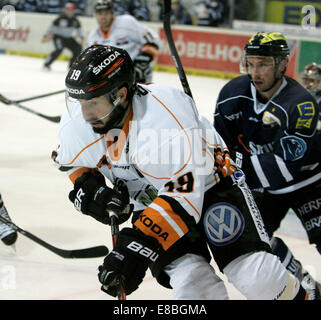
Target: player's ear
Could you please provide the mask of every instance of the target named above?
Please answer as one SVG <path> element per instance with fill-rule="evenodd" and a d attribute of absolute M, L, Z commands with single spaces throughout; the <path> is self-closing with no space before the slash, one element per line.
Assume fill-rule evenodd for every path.
<path fill-rule="evenodd" d="M 282 74 L 285 74 L 287 67 L 288 63 L 288 59 L 283 59 L 280 63 L 280 65 L 279 69 Z"/>
<path fill-rule="evenodd" d="M 117 94 L 118 96 L 119 98 L 120 96 L 120 104 L 124 103 L 126 101 L 127 97 L 128 91 L 126 87 L 123 87 L 119 89 Z"/>

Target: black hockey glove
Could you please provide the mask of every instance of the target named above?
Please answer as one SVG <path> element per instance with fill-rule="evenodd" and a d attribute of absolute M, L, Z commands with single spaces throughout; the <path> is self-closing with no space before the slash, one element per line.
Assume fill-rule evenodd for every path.
<path fill-rule="evenodd" d="M 102 285 L 101 290 L 112 296 L 116 297 L 119 289 L 118 279 L 121 277 L 123 286 L 127 296 L 137 289 L 141 283 L 150 264 L 154 262 L 157 258 L 161 248 L 157 240 L 149 236 L 147 236 L 138 230 L 128 228 L 124 228 L 119 233 L 115 247 L 107 256 L 104 260 L 104 264 L 98 267 L 99 271 L 98 278 Z"/>
<path fill-rule="evenodd" d="M 132 212 L 132 207 L 129 203 L 129 198 L 128 193 L 125 192 L 121 193 L 110 188 L 106 185 L 104 176 L 98 172 L 94 173 L 86 172 L 75 181 L 74 188 L 69 194 L 69 199 L 74 205 L 76 209 L 84 214 L 89 215 L 102 223 L 110 225 L 111 222 L 109 212 L 113 211 L 117 216 L 118 220 L 118 224 L 125 222 L 130 216 Z"/>
<path fill-rule="evenodd" d="M 134 60 L 134 67 L 136 76 L 136 80 L 137 82 L 146 83 L 149 76 L 152 70 L 150 64 L 152 60 L 152 56 L 150 54 L 144 53 L 140 53 Z"/>

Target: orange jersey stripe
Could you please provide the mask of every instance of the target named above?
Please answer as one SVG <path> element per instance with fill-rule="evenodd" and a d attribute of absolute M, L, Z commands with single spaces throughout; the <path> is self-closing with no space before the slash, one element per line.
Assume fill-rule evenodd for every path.
<path fill-rule="evenodd" d="M 160 198 L 156 198 L 152 204 L 147 208 L 143 212 L 140 217 L 134 224 L 138 228 L 145 234 L 156 238 L 161 245 L 166 250 L 171 247 L 174 243 L 186 234 L 189 230 L 184 222 L 179 215 L 174 212 L 169 204 L 164 200 Z"/>
<path fill-rule="evenodd" d="M 180 236 L 176 232 L 169 224 L 163 216 L 159 214 L 159 212 L 149 207 L 142 213 L 142 219 L 139 218 L 134 224 L 137 228 L 147 235 L 156 238 L 158 242 L 162 245 L 163 249 L 166 250 L 171 247 L 174 243 L 180 239 Z M 145 218 L 144 213 L 146 216 Z"/>
<path fill-rule="evenodd" d="M 104 138 L 104 136 L 103 136 L 99 138 L 93 142 L 88 145 L 79 152 L 71 162 L 64 164 L 59 163 L 59 165 L 64 166 L 68 166 L 72 164 L 73 164 L 73 163 L 80 155 L 80 154 L 90 147 Z"/>
<path fill-rule="evenodd" d="M 158 197 L 158 198 L 155 199 L 153 203 L 154 203 L 158 205 L 163 208 L 168 215 L 172 218 L 184 233 L 184 234 L 188 232 L 188 228 L 184 222 L 179 215 L 175 213 L 171 207 L 168 202 L 163 199 Z"/>

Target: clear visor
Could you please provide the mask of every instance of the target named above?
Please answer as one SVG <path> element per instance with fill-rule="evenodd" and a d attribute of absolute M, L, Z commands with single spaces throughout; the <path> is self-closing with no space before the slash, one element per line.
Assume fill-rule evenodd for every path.
<path fill-rule="evenodd" d="M 242 53 L 239 65 L 239 72 L 242 74 L 247 74 L 246 65 L 245 51 L 244 53 L 243 51 L 243 55 Z"/>
<path fill-rule="evenodd" d="M 245 69 L 245 73 L 251 74 L 254 70 L 258 73 L 260 73 L 264 74 L 270 70 L 271 68 L 275 69 L 276 65 L 275 60 L 273 57 L 269 56 L 254 56 L 247 55 L 249 56 L 244 57 L 244 61 L 243 64 Z"/>
<path fill-rule="evenodd" d="M 90 100 L 78 99 L 71 97 L 67 91 L 66 92 L 65 97 L 66 105 L 70 118 L 74 119 L 80 116 L 82 116 L 86 121 L 90 123 L 95 122 L 99 122 L 107 118 L 116 108 L 121 98 L 117 97 L 115 100 L 110 99 L 110 94 L 101 96 Z M 110 101 L 114 101 L 111 103 Z"/>

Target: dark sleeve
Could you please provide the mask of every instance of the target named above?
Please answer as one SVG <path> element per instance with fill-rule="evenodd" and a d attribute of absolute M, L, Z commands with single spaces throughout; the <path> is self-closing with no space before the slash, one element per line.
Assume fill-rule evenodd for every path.
<path fill-rule="evenodd" d="M 273 148 L 272 152 L 267 152 L 250 156 L 251 166 L 246 167 L 247 182 L 251 188 L 257 188 L 264 187 L 272 190 L 289 184 L 295 179 L 302 175 L 302 166 L 309 164 L 309 160 L 314 146 L 314 136 L 319 115 L 319 110 L 314 100 L 299 102 L 294 100 L 292 107 L 286 111 L 286 116 L 287 126 L 282 121 L 281 126 L 277 126 L 272 144 Z"/>
<path fill-rule="evenodd" d="M 52 25 L 57 26 L 59 26 L 60 21 L 61 17 L 60 16 L 58 17 L 53 21 Z"/>

